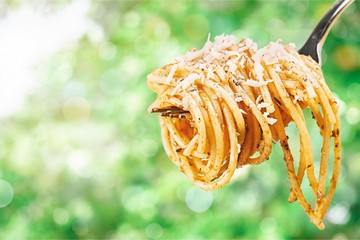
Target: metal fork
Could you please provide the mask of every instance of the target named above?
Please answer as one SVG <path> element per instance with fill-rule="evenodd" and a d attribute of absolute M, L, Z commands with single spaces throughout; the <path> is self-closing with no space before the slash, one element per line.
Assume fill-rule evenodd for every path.
<path fill-rule="evenodd" d="M 321 53 L 322 47 L 332 26 L 341 14 L 354 0 L 338 0 L 331 6 L 329 10 L 325 13 L 316 26 L 305 43 L 298 51 L 301 54 L 309 56 L 313 59 L 318 63 L 321 64 Z M 189 112 L 183 109 L 176 107 L 170 107 L 168 108 L 155 108 L 151 109 L 151 113 L 159 113 L 163 116 L 166 116 L 174 118 L 179 118 L 184 119 Z"/>
<path fill-rule="evenodd" d="M 341 14 L 354 0 L 337 0 L 331 7 L 323 16 L 318 23 L 313 31 L 310 35 L 308 39 L 303 46 L 303 47 L 298 50 L 299 53 L 305 55 L 312 57 L 313 59 L 321 65 L 321 53 L 322 47 L 332 26 Z"/>

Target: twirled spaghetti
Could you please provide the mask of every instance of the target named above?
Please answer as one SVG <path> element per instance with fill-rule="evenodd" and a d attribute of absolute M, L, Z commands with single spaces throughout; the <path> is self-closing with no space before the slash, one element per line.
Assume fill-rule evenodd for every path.
<path fill-rule="evenodd" d="M 283 151 L 291 186 L 289 202 L 298 201 L 317 228 L 323 229 L 324 225 L 322 221 L 334 194 L 340 170 L 340 139 L 339 132 L 340 126 L 337 105 L 335 99 L 324 80 L 319 64 L 309 57 L 301 55 L 295 50 L 293 45 L 284 45 L 279 42 L 271 43 L 260 50 L 250 39 L 244 39 L 237 43 L 235 37 L 222 35 L 215 38 L 214 42 L 207 41 L 201 50 L 192 49 L 174 62 L 152 72 L 148 77 L 148 86 L 158 94 L 157 100 L 149 107 L 153 109 L 180 109 L 182 113 L 159 117 L 164 147 L 168 156 L 188 177 L 198 187 L 207 190 L 217 189 L 229 182 L 236 169 L 248 164 L 259 164 L 268 159 L 272 148 L 272 142 L 279 142 Z M 315 169 L 311 141 L 303 113 L 303 108 L 309 108 L 320 130 L 323 141 L 319 163 L 319 169 Z M 289 147 L 285 128 L 292 120 L 298 129 L 300 141 L 300 157 L 297 167 Z M 303 178 L 306 174 L 316 201 L 311 205 L 304 196 L 301 187 Z M 329 159 L 333 143 L 333 162 L 331 181 L 327 182 Z M 316 178 L 315 170 L 319 172 Z"/>

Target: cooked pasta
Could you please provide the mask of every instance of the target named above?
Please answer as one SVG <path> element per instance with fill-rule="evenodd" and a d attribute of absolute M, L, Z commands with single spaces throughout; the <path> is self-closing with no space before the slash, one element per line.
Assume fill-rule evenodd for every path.
<path fill-rule="evenodd" d="M 197 187 L 207 190 L 220 188 L 229 182 L 236 169 L 248 164 L 257 165 L 268 159 L 272 149 L 272 142 L 280 143 L 283 153 L 291 186 L 289 202 L 298 201 L 313 223 L 320 229 L 324 228 L 323 219 L 332 199 L 336 187 L 340 169 L 340 124 L 336 100 L 326 84 L 319 64 L 307 56 L 301 55 L 297 52 L 292 44 L 285 45 L 280 42 L 272 42 L 259 50 L 256 44 L 247 38 L 237 42 L 234 36 L 222 35 L 216 37 L 214 43 L 208 40 L 203 48 L 199 50 L 193 49 L 171 63 L 148 74 L 148 86 L 158 94 L 156 101 L 148 109 L 153 112 L 162 112 L 159 116 L 163 145 L 168 156 Z M 310 137 L 303 112 L 306 107 L 310 109 L 323 139 L 320 159 L 315 161 Z M 299 132 L 300 151 L 299 160 L 295 161 L 289 146 L 285 127 L 293 121 Z M 306 175 L 315 198 L 312 203 L 304 197 L 301 184 Z M 328 171 L 332 175 L 331 180 L 327 181 Z M 334 163 L 329 164 L 330 154 Z"/>

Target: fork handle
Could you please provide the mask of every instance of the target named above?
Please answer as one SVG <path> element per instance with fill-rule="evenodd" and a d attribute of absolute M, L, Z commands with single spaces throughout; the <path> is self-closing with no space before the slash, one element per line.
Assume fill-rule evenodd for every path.
<path fill-rule="evenodd" d="M 298 52 L 301 54 L 309 56 L 313 58 L 317 62 L 321 65 L 321 52 L 322 46 L 325 41 L 329 31 L 335 21 L 341 14 L 354 0 L 337 0 L 332 6 L 323 16 L 311 34 L 306 42 L 303 46 Z"/>

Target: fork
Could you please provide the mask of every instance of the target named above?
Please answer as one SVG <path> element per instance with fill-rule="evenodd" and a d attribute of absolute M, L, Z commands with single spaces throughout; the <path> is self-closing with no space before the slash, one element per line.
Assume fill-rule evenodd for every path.
<path fill-rule="evenodd" d="M 331 7 L 323 16 L 303 46 L 303 47 L 298 50 L 299 53 L 305 55 L 309 56 L 321 65 L 321 53 L 322 47 L 332 26 L 341 14 L 354 0 L 337 0 Z"/>
<path fill-rule="evenodd" d="M 354 0 L 337 0 L 330 8 L 322 17 L 314 29 L 305 43 L 298 51 L 299 53 L 304 55 L 309 56 L 314 60 L 321 65 L 321 53 L 322 47 L 332 26 L 341 14 Z M 174 107 L 167 108 L 155 108 L 151 109 L 150 113 L 159 113 L 163 116 L 167 116 L 172 118 L 176 118 L 185 119 L 187 113 L 190 113 L 182 108 Z"/>

